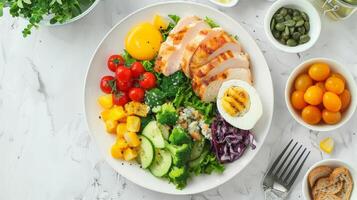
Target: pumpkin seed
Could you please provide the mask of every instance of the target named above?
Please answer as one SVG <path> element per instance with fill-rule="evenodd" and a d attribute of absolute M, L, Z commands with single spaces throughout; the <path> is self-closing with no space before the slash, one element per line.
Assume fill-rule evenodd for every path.
<path fill-rule="evenodd" d="M 303 26 L 305 22 L 303 21 L 305 20 L 299 20 L 301 21 L 297 21 L 295 25 L 297 27 Z M 294 20 L 294 22 L 295 22 L 295 21 Z"/>
<path fill-rule="evenodd" d="M 301 36 L 300 37 L 299 44 L 303 44 L 309 41 L 310 40 L 310 36 L 306 34 Z"/>
<path fill-rule="evenodd" d="M 297 44 L 297 43 L 294 39 L 291 39 L 287 40 L 286 44 L 289 46 L 296 46 Z"/>

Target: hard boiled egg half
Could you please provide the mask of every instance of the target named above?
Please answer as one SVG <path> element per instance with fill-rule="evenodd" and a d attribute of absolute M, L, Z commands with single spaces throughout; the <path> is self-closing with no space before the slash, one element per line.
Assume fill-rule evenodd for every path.
<path fill-rule="evenodd" d="M 252 129 L 257 122 L 261 117 L 263 113 L 262 104 L 259 95 L 254 87 L 244 81 L 240 80 L 230 80 L 225 82 L 224 82 L 220 88 L 217 99 L 217 106 L 219 112 L 225 120 L 233 126 L 240 129 L 247 130 Z"/>

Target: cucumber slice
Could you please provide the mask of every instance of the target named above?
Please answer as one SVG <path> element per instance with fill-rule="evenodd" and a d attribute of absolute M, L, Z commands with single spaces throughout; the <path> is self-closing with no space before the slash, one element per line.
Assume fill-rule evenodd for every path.
<path fill-rule="evenodd" d="M 167 174 L 171 168 L 172 160 L 171 154 L 167 151 L 163 149 L 156 149 L 155 152 L 155 157 L 153 162 L 149 168 L 151 173 L 155 176 L 157 177 L 161 177 Z"/>
<path fill-rule="evenodd" d="M 148 168 L 151 164 L 154 159 L 154 148 L 150 141 L 145 136 L 141 135 L 139 137 L 141 141 L 139 152 L 139 154 L 138 158 L 140 163 L 143 168 Z"/>
<path fill-rule="evenodd" d="M 150 121 L 143 130 L 142 135 L 146 136 L 152 143 L 153 144 L 155 148 L 164 148 L 165 144 L 164 145 L 164 140 L 160 129 L 157 122 L 155 121 Z"/>
<path fill-rule="evenodd" d="M 189 159 L 190 161 L 193 160 L 197 159 L 202 153 L 204 149 L 205 143 L 205 139 L 201 139 L 200 141 L 196 141 L 193 143 L 192 150 L 190 155 L 190 159 Z"/>
<path fill-rule="evenodd" d="M 209 152 L 209 148 L 208 145 L 204 145 L 203 151 L 202 152 L 198 158 L 189 162 L 189 164 L 188 164 L 190 168 L 195 168 L 199 166 Z"/>
<path fill-rule="evenodd" d="M 166 125 L 163 125 L 159 123 L 158 125 L 160 129 L 164 139 L 167 140 L 169 139 L 170 131 L 170 127 Z"/>

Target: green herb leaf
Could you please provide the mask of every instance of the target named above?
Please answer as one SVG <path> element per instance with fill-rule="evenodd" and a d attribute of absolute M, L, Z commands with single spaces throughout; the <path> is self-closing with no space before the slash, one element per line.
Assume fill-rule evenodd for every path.
<path fill-rule="evenodd" d="M 124 57 L 125 62 L 125 66 L 129 67 L 130 66 L 135 62 L 136 62 L 136 59 L 132 58 L 132 57 L 124 48 L 124 53 L 122 55 L 123 59 Z"/>
<path fill-rule="evenodd" d="M 220 26 L 212 19 L 206 16 L 204 20 L 211 28 L 215 28 Z"/>
<path fill-rule="evenodd" d="M 176 15 L 169 14 L 168 17 L 172 19 L 175 23 L 175 26 L 177 24 L 180 19 L 180 17 Z"/>
<path fill-rule="evenodd" d="M 0 17 L 3 16 L 3 11 L 4 3 L 2 2 L 0 2 Z"/>

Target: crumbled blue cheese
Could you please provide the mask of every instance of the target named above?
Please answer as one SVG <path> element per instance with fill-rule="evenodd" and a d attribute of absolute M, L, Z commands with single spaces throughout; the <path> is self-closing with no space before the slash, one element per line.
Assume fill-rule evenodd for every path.
<path fill-rule="evenodd" d="M 179 118 L 178 123 L 182 128 L 187 129 L 188 133 L 194 138 L 197 138 L 197 135 L 202 135 L 206 138 L 210 140 L 211 140 L 211 130 L 209 126 L 209 124 L 205 123 L 204 118 L 203 120 L 203 115 L 199 113 L 200 112 L 191 107 L 186 107 L 188 108 L 183 108 L 179 113 Z"/>

